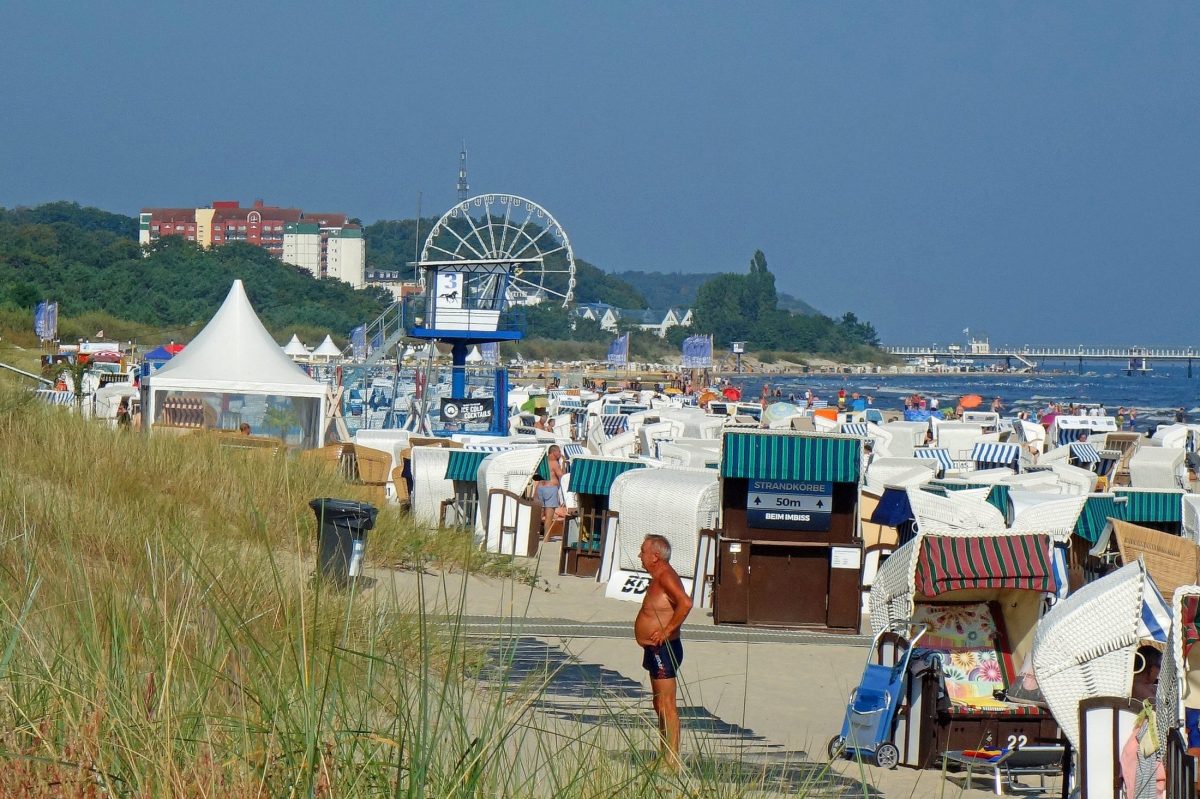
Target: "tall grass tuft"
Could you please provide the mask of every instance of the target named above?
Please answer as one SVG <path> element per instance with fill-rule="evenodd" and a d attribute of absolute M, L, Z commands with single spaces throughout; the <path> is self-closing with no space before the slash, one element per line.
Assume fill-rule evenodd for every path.
<path fill-rule="evenodd" d="M 221 448 L 203 436 L 174 439 L 113 430 L 56 409 L 28 403 L 23 392 L 0 390 L 0 728 L 0 796 L 395 797 L 657 796 L 665 789 L 679 795 L 736 796 L 756 788 L 754 778 L 739 784 L 658 775 L 627 753 L 649 747 L 648 735 L 550 722 L 535 706 L 550 676 L 510 683 L 503 663 L 491 665 L 500 678 L 478 679 L 483 650 L 458 627 L 462 613 L 427 615 L 424 596 L 400 596 L 387 580 L 368 590 L 338 591 L 313 579 L 315 522 L 306 502 L 316 496 L 356 497 L 358 490 L 332 473 L 289 457 Z M 384 510 L 367 546 L 368 557 L 383 565 L 440 566 L 499 573 L 512 566 L 475 551 L 468 534 L 422 530 L 395 511 Z"/>

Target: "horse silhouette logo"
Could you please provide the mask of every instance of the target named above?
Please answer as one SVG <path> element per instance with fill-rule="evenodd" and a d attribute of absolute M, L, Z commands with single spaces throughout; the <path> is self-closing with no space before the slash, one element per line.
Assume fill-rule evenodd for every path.
<path fill-rule="evenodd" d="M 458 289 L 452 291 L 438 295 L 440 299 L 442 299 L 453 302 L 458 300 L 459 296 Z"/>

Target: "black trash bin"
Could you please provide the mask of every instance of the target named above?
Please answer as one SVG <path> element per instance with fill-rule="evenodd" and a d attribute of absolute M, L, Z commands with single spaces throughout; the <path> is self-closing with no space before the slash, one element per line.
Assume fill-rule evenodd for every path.
<path fill-rule="evenodd" d="M 367 503 L 318 497 L 309 503 L 316 516 L 318 524 L 318 575 L 344 586 L 351 577 L 357 577 L 360 573 L 367 531 L 373 528 L 377 512 L 375 507 Z"/>

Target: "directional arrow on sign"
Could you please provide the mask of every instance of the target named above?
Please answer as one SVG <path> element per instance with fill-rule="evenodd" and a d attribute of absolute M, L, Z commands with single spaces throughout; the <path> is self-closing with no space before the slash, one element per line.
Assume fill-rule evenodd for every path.
<path fill-rule="evenodd" d="M 756 506 L 761 504 L 761 498 L 756 497 L 754 501 L 754 503 Z"/>
<path fill-rule="evenodd" d="M 818 508 L 823 508 L 824 504 L 823 500 L 818 500 L 816 504 L 817 509 Z"/>

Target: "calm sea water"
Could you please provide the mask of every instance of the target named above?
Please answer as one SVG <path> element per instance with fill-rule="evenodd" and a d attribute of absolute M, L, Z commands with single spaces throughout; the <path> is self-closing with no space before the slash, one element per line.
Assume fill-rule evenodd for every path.
<path fill-rule="evenodd" d="M 984 411 L 994 396 L 1001 396 L 1007 414 L 1020 410 L 1033 410 L 1050 402 L 1102 403 L 1112 415 L 1119 406 L 1138 408 L 1139 428 L 1173 420 L 1176 408 L 1186 408 L 1188 422 L 1200 422 L 1200 362 L 1194 368 L 1195 378 L 1187 378 L 1187 364 L 1151 363 L 1153 370 L 1145 374 L 1126 375 L 1120 362 L 1085 364 L 1084 374 L 1020 374 L 983 372 L 951 375 L 836 375 L 766 378 L 772 390 L 781 389 L 785 399 L 792 392 L 801 397 L 805 388 L 811 388 L 818 397 L 833 403 L 839 388 L 845 388 L 848 394 L 855 390 L 874 397 L 874 406 L 883 409 L 902 409 L 903 397 L 916 393 L 939 398 L 943 407 L 953 407 L 962 394 L 979 394 L 985 398 Z M 761 375 L 732 378 L 748 398 L 758 396 L 765 378 Z M 1074 367 L 1073 363 L 1046 363 L 1043 368 L 1065 371 Z"/>

